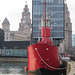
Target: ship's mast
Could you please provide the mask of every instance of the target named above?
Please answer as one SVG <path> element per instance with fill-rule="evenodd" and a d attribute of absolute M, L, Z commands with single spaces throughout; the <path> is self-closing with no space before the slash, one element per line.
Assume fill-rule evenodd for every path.
<path fill-rule="evenodd" d="M 46 0 L 45 0 L 44 4 L 45 8 L 44 6 L 44 11 L 45 17 L 44 15 L 45 25 L 45 43 L 46 41 Z"/>
<path fill-rule="evenodd" d="M 41 25 L 43 25 L 41 29 L 41 33 L 42 41 L 37 42 L 40 43 L 47 43 L 48 45 L 48 43 L 52 45 L 53 44 L 50 40 L 49 38 L 50 36 L 50 29 L 49 22 L 50 24 L 50 19 L 46 18 L 46 0 L 44 0 L 44 19 L 42 19 Z"/>

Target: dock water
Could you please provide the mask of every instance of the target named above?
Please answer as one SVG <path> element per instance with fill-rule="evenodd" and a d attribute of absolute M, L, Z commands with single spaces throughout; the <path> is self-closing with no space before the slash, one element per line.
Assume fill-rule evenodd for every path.
<path fill-rule="evenodd" d="M 27 58 L 4 58 L 4 57 L 3 58 L 0 58 L 0 66 L 2 67 L 0 68 L 0 74 L 4 75 L 5 74 L 5 75 L 8 74 L 9 75 L 10 74 L 10 75 L 13 75 L 16 74 L 16 75 L 22 75 L 25 74 L 25 75 L 36 75 L 36 74 L 27 74 L 24 72 L 24 67 L 27 66 L 28 60 Z M 71 72 L 68 75 L 75 75 L 75 61 L 70 61 L 70 62 L 68 62 L 71 65 Z M 47 73 L 46 75 L 48 75 Z M 9 66 L 7 67 L 7 66 Z M 14 72 L 14 71 L 16 71 Z M 15 66 L 14 65 L 15 65 Z M 8 70 L 7 70 L 8 69 Z M 18 73 L 18 74 L 17 73 Z"/>

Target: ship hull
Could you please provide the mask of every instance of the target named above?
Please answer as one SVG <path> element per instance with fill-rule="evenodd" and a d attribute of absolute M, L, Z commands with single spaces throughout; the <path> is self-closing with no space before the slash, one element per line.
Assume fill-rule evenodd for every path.
<path fill-rule="evenodd" d="M 38 44 L 31 45 L 29 46 L 27 50 L 28 50 L 28 71 L 31 72 L 37 72 L 35 73 L 39 72 L 38 73 L 45 71 L 44 72 L 46 71 L 48 72 L 52 72 L 56 71 L 56 68 L 60 68 L 60 64 L 59 57 L 58 48 L 52 45 L 47 44 L 43 43 L 36 43 Z"/>
<path fill-rule="evenodd" d="M 57 75 L 61 74 L 60 70 L 51 71 L 44 68 L 38 68 L 37 70 L 33 71 L 27 71 L 32 74 L 33 73 L 37 74 L 40 75 L 38 74 L 45 75 L 49 75 L 49 74 L 53 75 Z"/>

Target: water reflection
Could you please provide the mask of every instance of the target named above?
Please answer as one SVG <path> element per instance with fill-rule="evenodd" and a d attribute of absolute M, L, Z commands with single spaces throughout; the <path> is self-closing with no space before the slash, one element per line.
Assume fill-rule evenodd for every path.
<path fill-rule="evenodd" d="M 54 74 L 49 74 L 45 73 L 41 74 L 34 74 L 25 72 L 24 67 L 27 66 L 28 63 L 18 63 L 14 62 L 16 63 L 4 62 L 0 62 L 0 75 L 52 75 Z"/>
<path fill-rule="evenodd" d="M 7 62 L 0 62 L 0 75 L 48 75 L 46 74 L 34 74 L 25 72 L 24 67 L 27 66 L 28 63 L 19 63 L 13 62 L 15 63 Z"/>
<path fill-rule="evenodd" d="M 27 66 L 27 63 L 14 63 L 4 62 L 0 62 L 0 75 L 2 74 L 3 75 L 9 75 L 7 74 L 12 75 L 16 75 L 14 74 L 19 75 L 27 75 L 27 73 L 25 73 L 24 68 L 24 66 Z"/>

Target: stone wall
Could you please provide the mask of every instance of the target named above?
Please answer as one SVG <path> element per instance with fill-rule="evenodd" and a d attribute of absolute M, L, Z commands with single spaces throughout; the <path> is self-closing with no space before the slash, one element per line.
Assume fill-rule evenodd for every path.
<path fill-rule="evenodd" d="M 18 58 L 6 57 L 0 57 L 0 62 L 28 62 L 28 58 Z"/>

